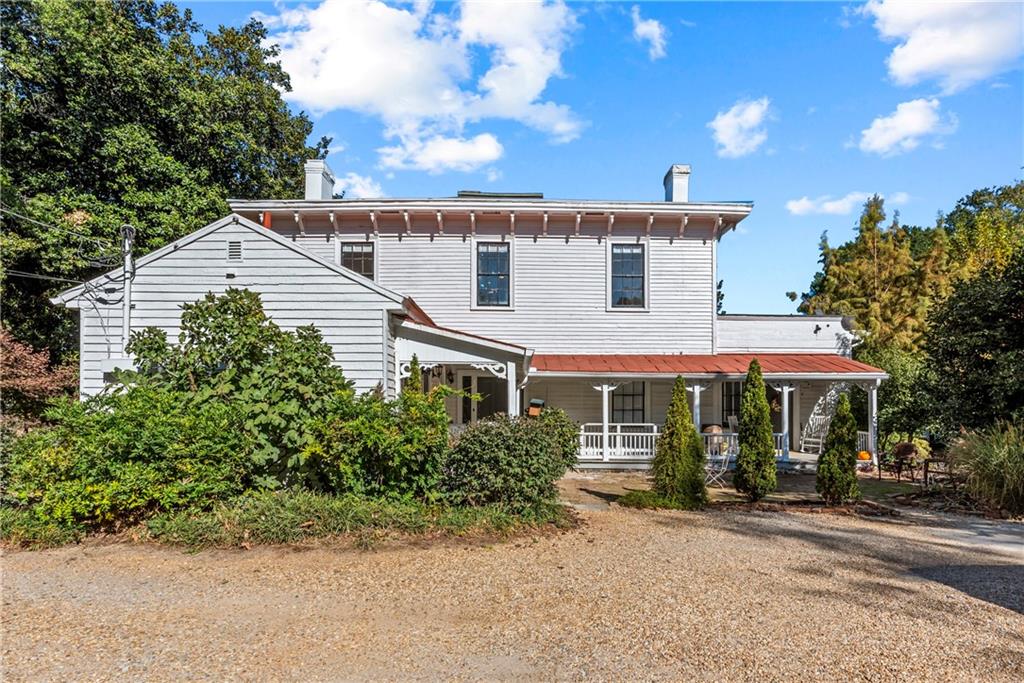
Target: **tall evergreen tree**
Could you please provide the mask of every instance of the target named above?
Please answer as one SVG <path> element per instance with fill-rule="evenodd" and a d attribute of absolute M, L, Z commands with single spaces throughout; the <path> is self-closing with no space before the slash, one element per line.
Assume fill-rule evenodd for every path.
<path fill-rule="evenodd" d="M 856 471 L 857 426 L 851 410 L 849 398 L 844 392 L 839 398 L 834 416 L 831 421 L 822 452 L 818 459 L 816 481 L 816 490 L 828 504 L 835 505 L 860 498 L 860 494 Z"/>
<path fill-rule="evenodd" d="M 49 295 L 68 284 L 4 276 L 9 269 L 82 280 L 117 265 L 119 226 L 128 222 L 137 228 L 137 251 L 145 254 L 227 213 L 226 198 L 295 197 L 302 191 L 302 160 L 326 155 L 326 140 L 307 145 L 313 124 L 304 114 L 292 115 L 280 93 L 289 89 L 289 79 L 277 60 L 278 48 L 264 44 L 268 33 L 258 21 L 208 32 L 172 4 L 145 0 L 0 2 L 0 125 L 3 131 L 3 167 L 0 171 L 0 195 L 4 208 L 53 226 L 56 230 L 4 213 L 2 220 L 2 288 L 5 321 L 17 338 L 61 355 L 77 348 L 73 316 L 49 303 Z"/>
<path fill-rule="evenodd" d="M 657 493 L 683 508 L 694 509 L 704 506 L 707 502 L 704 462 L 705 458 L 703 442 L 694 424 L 689 407 L 685 380 L 679 375 L 675 381 L 662 433 L 657 441 L 656 454 L 652 463 L 653 487 Z"/>
<path fill-rule="evenodd" d="M 736 490 L 747 495 L 753 501 L 758 501 L 777 487 L 775 452 L 770 412 L 761 367 L 756 357 L 750 362 L 740 401 L 739 438 L 739 450 L 733 480 Z"/>
<path fill-rule="evenodd" d="M 834 249 L 823 234 L 820 247 L 822 270 L 812 279 L 811 290 L 802 296 L 800 312 L 850 315 L 869 346 L 916 351 L 921 344 L 926 327 L 927 314 L 932 303 L 945 297 L 951 289 L 948 239 L 942 227 L 930 229 L 925 240 L 919 231 L 909 231 L 900 226 L 897 217 L 887 229 L 882 226 L 885 219 L 883 200 L 876 194 L 865 203 L 855 239 Z M 790 298 L 797 298 L 796 293 L 791 291 Z"/>

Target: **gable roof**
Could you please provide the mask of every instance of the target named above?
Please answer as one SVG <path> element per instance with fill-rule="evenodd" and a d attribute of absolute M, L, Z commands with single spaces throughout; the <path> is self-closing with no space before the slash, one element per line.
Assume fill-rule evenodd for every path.
<path fill-rule="evenodd" d="M 228 225 L 234 224 L 248 229 L 342 276 L 398 304 L 397 308 L 403 308 L 406 297 L 382 286 L 372 280 L 310 252 L 281 235 L 237 214 L 233 213 L 135 260 L 135 269 L 140 268 L 182 248 Z M 110 275 L 119 273 L 122 269 L 116 269 L 62 292 L 51 299 L 52 303 L 66 305 L 75 301 L 88 289 L 110 280 Z"/>

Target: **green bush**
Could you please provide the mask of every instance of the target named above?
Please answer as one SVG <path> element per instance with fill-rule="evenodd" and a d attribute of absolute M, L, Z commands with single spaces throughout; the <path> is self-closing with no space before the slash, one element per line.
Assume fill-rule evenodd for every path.
<path fill-rule="evenodd" d="M 856 472 L 857 456 L 857 433 L 856 422 L 852 414 L 849 398 L 845 393 L 839 397 L 834 417 L 831 421 L 822 452 L 818 459 L 816 478 L 816 490 L 829 505 L 837 505 L 845 502 L 860 499 L 860 494 Z"/>
<path fill-rule="evenodd" d="M 172 391 L 189 392 L 196 402 L 230 403 L 238 413 L 238 426 L 254 443 L 252 454 L 264 487 L 299 484 L 307 473 L 299 456 L 310 441 L 305 422 L 325 415 L 328 401 L 338 393 L 352 388 L 341 369 L 332 363 L 332 351 L 313 326 L 300 327 L 293 333 L 282 330 L 265 315 L 258 293 L 230 288 L 222 295 L 207 294 L 203 299 L 183 307 L 178 344 L 170 345 L 162 331 L 151 327 L 133 334 L 128 350 L 136 359 L 140 372 L 122 373 L 120 379 L 128 385 L 149 384 Z"/>
<path fill-rule="evenodd" d="M 357 396 L 350 392 L 340 393 L 329 402 L 326 416 L 309 424 L 308 442 L 301 455 L 305 483 L 309 487 L 332 492 L 348 492 L 382 496 L 387 495 L 433 497 L 437 491 L 443 463 L 449 449 L 448 417 L 444 400 L 449 390 L 438 386 L 425 394 L 413 384 L 405 387 L 396 401 L 386 401 L 376 392 Z"/>
<path fill-rule="evenodd" d="M 771 420 L 761 368 L 758 359 L 751 360 L 741 396 L 738 440 L 739 449 L 733 481 L 737 491 L 745 494 L 754 502 L 775 490 L 777 483 L 774 441 Z"/>
<path fill-rule="evenodd" d="M 68 400 L 55 404 L 46 415 L 55 425 L 33 431 L 13 441 L 5 468 L 4 497 L 9 502 L 32 509 L 41 521 L 67 525 L 100 525 L 133 521 L 156 510 L 209 505 L 213 500 L 234 495 L 256 486 L 251 457 L 253 442 L 235 427 L 238 417 L 231 405 L 194 401 L 190 394 L 141 385 L 129 390 L 101 395 L 84 403 Z"/>
<path fill-rule="evenodd" d="M 557 500 L 556 480 L 576 463 L 579 447 L 578 426 L 561 410 L 547 407 L 538 418 L 497 416 L 469 426 L 460 436 L 444 464 L 443 487 L 452 503 L 462 505 L 502 504 L 514 510 L 526 510 Z"/>
<path fill-rule="evenodd" d="M 1024 514 L 1024 420 L 1001 421 L 990 427 L 974 432 L 967 433 L 951 448 L 950 455 L 955 468 L 966 476 L 966 485 L 970 493 L 992 507 L 1003 509 L 1014 515 Z"/>
<path fill-rule="evenodd" d="M 663 499 L 673 503 L 668 507 L 690 509 L 703 508 L 708 499 L 705 481 L 705 458 L 703 441 L 696 429 L 689 408 L 685 380 L 680 376 L 676 378 L 662 433 L 657 441 L 655 458 L 652 463 L 653 489 Z"/>

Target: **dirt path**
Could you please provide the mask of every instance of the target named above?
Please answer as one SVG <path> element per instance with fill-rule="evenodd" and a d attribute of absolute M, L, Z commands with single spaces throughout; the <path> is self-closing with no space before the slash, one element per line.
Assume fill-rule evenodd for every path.
<path fill-rule="evenodd" d="M 614 509 L 582 513 L 584 527 L 568 533 L 487 546 L 465 544 L 358 551 L 339 544 L 317 548 L 189 553 L 155 546 L 99 546 L 7 554 L 3 559 L 3 680 L 275 679 L 306 680 L 456 679 L 833 680 L 957 680 L 1016 681 L 1024 679 L 1024 566 L 1020 557 L 956 544 L 902 521 L 775 513 L 655 513 Z"/>

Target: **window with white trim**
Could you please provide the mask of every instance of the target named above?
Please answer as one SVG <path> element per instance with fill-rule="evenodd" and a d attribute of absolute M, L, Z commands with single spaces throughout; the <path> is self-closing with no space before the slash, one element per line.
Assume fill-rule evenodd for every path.
<path fill-rule="evenodd" d="M 511 251 L 509 242 L 477 242 L 476 247 L 476 305 L 482 307 L 511 307 Z"/>
<path fill-rule="evenodd" d="M 630 243 L 611 243 L 610 286 L 610 305 L 614 308 L 642 308 L 646 307 L 645 258 L 645 245 Z"/>
<path fill-rule="evenodd" d="M 611 411 L 610 422 L 624 424 L 634 424 L 645 423 L 646 419 L 645 408 L 645 383 L 640 381 L 623 384 L 612 391 L 611 398 Z"/>
<path fill-rule="evenodd" d="M 340 247 L 340 265 L 370 279 L 374 279 L 374 244 L 370 242 L 341 242 Z"/>

